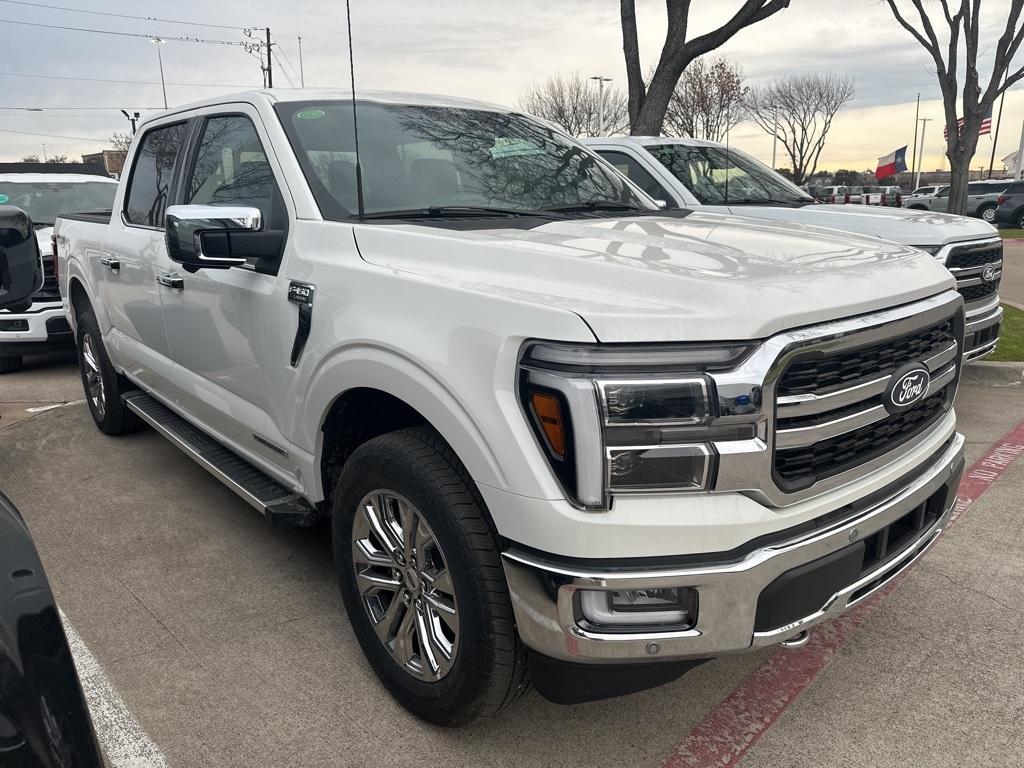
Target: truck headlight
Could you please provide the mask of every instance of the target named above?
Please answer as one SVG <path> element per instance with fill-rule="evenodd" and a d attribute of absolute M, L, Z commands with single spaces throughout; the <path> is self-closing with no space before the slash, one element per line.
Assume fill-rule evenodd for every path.
<path fill-rule="evenodd" d="M 754 425 L 717 425 L 718 407 L 714 383 L 708 372 L 733 369 L 754 349 L 753 345 L 737 344 L 714 346 L 679 344 L 604 345 L 527 342 L 520 357 L 519 392 L 521 404 L 549 462 L 571 501 L 587 509 L 606 509 L 613 494 L 702 491 L 713 487 L 717 457 L 711 440 L 723 438 L 740 439 L 753 436 Z"/>

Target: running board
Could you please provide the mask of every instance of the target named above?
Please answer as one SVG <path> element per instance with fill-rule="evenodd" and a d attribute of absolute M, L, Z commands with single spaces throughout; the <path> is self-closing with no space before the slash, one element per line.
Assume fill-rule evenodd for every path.
<path fill-rule="evenodd" d="M 127 407 L 232 490 L 276 525 L 296 527 L 313 525 L 320 517 L 315 507 L 222 445 L 206 433 L 172 411 L 150 395 L 140 390 L 123 394 L 122 399 Z"/>

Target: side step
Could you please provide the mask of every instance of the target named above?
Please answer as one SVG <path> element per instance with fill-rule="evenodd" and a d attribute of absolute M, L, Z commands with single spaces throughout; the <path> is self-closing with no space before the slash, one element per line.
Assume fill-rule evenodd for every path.
<path fill-rule="evenodd" d="M 315 507 L 222 445 L 203 431 L 169 409 L 150 395 L 140 390 L 123 394 L 122 399 L 126 406 L 275 524 L 295 527 L 313 525 L 320 516 Z"/>

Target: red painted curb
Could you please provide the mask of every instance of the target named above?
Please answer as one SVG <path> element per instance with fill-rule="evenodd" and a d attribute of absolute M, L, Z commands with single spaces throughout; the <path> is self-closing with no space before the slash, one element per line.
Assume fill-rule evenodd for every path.
<path fill-rule="evenodd" d="M 720 703 L 661 764 L 661 768 L 728 768 L 737 764 L 820 673 L 829 666 L 837 653 L 877 607 L 880 601 L 897 586 L 904 574 L 900 574 L 866 601 L 837 619 L 818 626 L 805 646 L 797 650 L 778 650 Z M 1014 460 L 1024 454 L 1024 420 L 1001 439 L 964 473 L 949 527 L 953 526 L 970 506 L 1002 475 Z"/>

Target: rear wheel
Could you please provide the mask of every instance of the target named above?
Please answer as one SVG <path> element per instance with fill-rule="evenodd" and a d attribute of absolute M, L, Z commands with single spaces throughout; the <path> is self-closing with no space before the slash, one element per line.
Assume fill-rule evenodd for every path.
<path fill-rule="evenodd" d="M 907 207 L 912 210 L 928 210 L 926 206 L 922 205 L 911 205 Z"/>
<path fill-rule="evenodd" d="M 1018 229 L 1024 229 L 1024 209 L 1018 214 L 1017 221 L 1017 225 L 1016 225 Z"/>
<path fill-rule="evenodd" d="M 0 357 L 0 374 L 12 373 L 21 370 L 23 366 L 23 358 L 19 356 L 17 357 Z"/>
<path fill-rule="evenodd" d="M 994 223 L 996 214 L 996 205 L 986 205 L 978 209 L 978 214 L 981 219 L 988 223 Z"/>
<path fill-rule="evenodd" d="M 119 435 L 137 431 L 142 425 L 137 415 L 126 407 L 120 398 L 122 394 L 133 389 L 126 378 L 117 373 L 107 355 L 96 319 L 91 310 L 86 310 L 79 315 L 76 340 L 80 372 L 87 403 L 94 420 L 100 430 L 109 435 Z"/>
<path fill-rule="evenodd" d="M 365 443 L 348 459 L 337 481 L 333 501 L 333 547 L 340 588 L 354 632 L 375 673 L 401 705 L 423 719 L 442 725 L 460 725 L 481 716 L 494 714 L 526 690 L 526 655 L 515 629 L 512 609 L 495 539 L 474 484 L 449 446 L 432 429 L 419 427 L 392 432 Z"/>

